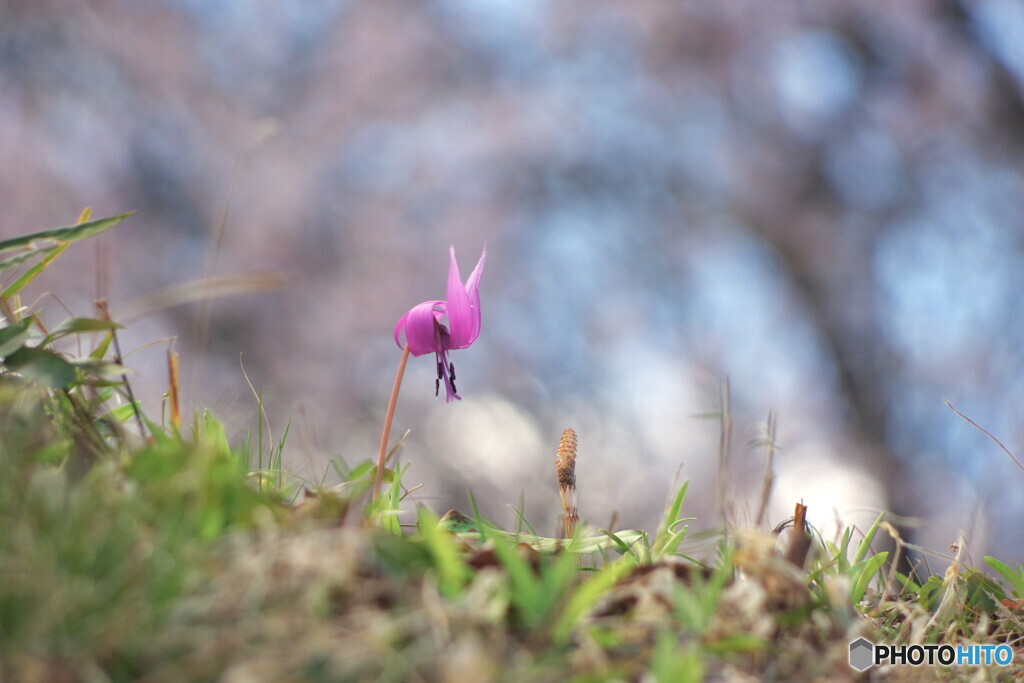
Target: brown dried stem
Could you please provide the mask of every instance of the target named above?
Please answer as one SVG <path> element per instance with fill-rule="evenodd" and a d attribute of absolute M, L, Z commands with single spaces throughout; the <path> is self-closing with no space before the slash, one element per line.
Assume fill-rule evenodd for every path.
<path fill-rule="evenodd" d="M 811 537 L 807 531 L 806 515 L 807 507 L 801 503 L 796 503 L 794 513 L 793 524 L 790 530 L 790 541 L 786 555 L 786 559 L 797 567 L 802 568 L 805 563 L 811 544 Z"/>
<path fill-rule="evenodd" d="M 180 430 L 180 393 L 179 370 L 179 354 L 169 347 L 167 353 L 169 380 L 170 417 L 172 426 L 176 430 Z"/>

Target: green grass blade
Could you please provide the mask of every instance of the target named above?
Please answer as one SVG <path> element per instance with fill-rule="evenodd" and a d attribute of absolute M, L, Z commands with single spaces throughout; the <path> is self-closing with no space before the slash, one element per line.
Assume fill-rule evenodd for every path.
<path fill-rule="evenodd" d="M 849 544 L 851 543 L 853 531 L 851 527 L 847 527 L 844 531 L 839 547 L 835 553 L 835 559 L 839 572 L 846 573 L 849 571 L 851 564 L 848 555 Z"/>
<path fill-rule="evenodd" d="M 861 541 L 858 545 L 851 563 L 856 564 L 860 562 L 866 557 L 875 536 L 884 517 L 884 512 L 878 516 Z"/>
<path fill-rule="evenodd" d="M 686 648 L 681 648 L 678 638 L 670 631 L 662 628 L 658 633 L 652 658 L 651 671 L 654 680 L 660 683 L 698 683 L 704 679 L 705 667 L 703 658 L 699 648 L 691 642 Z"/>
<path fill-rule="evenodd" d="M 881 552 L 851 567 L 850 572 L 852 580 L 850 592 L 851 602 L 855 605 L 859 603 L 863 597 L 871 581 L 881 568 L 888 557 L 888 552 Z"/>
<path fill-rule="evenodd" d="M 493 537 L 495 552 L 508 575 L 511 585 L 511 602 L 519 609 L 523 616 L 527 626 L 532 627 L 539 623 L 547 610 L 546 600 L 541 585 L 540 580 L 535 574 L 529 563 L 518 554 L 513 543 L 499 536 Z"/>
<path fill-rule="evenodd" d="M 1019 564 L 1016 570 L 1012 569 L 1008 565 L 993 557 L 985 555 L 984 559 L 986 563 L 1004 577 L 1011 586 L 1016 597 L 1020 599 L 1024 599 L 1024 571 Z"/>
<path fill-rule="evenodd" d="M 418 514 L 418 526 L 419 532 L 431 554 L 434 560 L 434 565 L 437 571 L 439 586 L 443 594 L 449 597 L 453 597 L 457 595 L 467 580 L 469 573 L 467 566 L 461 561 L 456 545 L 456 537 L 442 528 L 435 513 L 425 506 L 420 506 Z"/>
<path fill-rule="evenodd" d="M 113 331 L 110 331 L 89 355 L 90 358 L 97 359 L 101 359 L 105 357 L 113 341 L 114 337 Z"/>
<path fill-rule="evenodd" d="M 46 230 L 0 241 L 0 252 L 10 251 L 16 249 L 30 247 L 32 242 L 39 240 L 53 240 L 61 242 L 72 242 L 87 238 L 101 233 L 112 227 L 119 222 L 132 215 L 135 212 L 129 212 L 119 215 L 100 219 L 76 225 Z"/>
<path fill-rule="evenodd" d="M 290 431 L 291 423 L 290 419 L 285 427 L 284 432 L 277 446 L 276 454 L 272 460 L 273 464 L 272 466 L 275 472 L 276 482 L 276 486 L 279 488 L 283 487 L 285 475 L 283 465 L 283 451 Z"/>
<path fill-rule="evenodd" d="M 402 532 L 399 517 L 400 504 L 402 488 L 401 481 L 404 472 L 408 467 L 408 463 L 404 466 L 397 465 L 392 472 L 392 480 L 384 495 L 379 499 L 384 503 L 384 507 L 381 511 L 384 529 L 397 536 L 401 536 Z"/>
<path fill-rule="evenodd" d="M 40 254 L 46 254 L 56 248 L 51 246 L 50 247 L 30 249 L 30 250 L 12 255 L 0 260 L 0 272 L 11 269 Z"/>
<path fill-rule="evenodd" d="M 69 243 L 65 242 L 49 249 L 43 251 L 48 253 L 41 261 L 30 268 L 2 292 L 2 297 L 8 298 L 18 293 L 52 263 L 67 247 Z M 0 270 L 5 269 L 0 266 Z M 33 255 L 34 252 L 28 255 Z"/>
<path fill-rule="evenodd" d="M 123 328 L 124 326 L 109 320 L 89 318 L 72 318 L 65 321 L 48 335 L 38 346 L 45 346 L 60 338 L 74 334 L 104 331 L 110 331 Z M 9 296 L 5 291 L 4 296 Z"/>
<path fill-rule="evenodd" d="M 569 639 L 573 629 L 582 617 L 591 610 L 606 592 L 626 576 L 636 565 L 629 555 L 607 566 L 592 575 L 574 591 L 565 607 L 557 619 L 553 628 L 553 639 L 560 644 L 565 644 Z"/>
<path fill-rule="evenodd" d="M 547 598 L 548 604 L 553 606 L 566 592 L 579 573 L 579 557 L 571 552 L 563 551 L 556 556 L 555 562 L 551 565 L 542 565 L 542 582 Z"/>
<path fill-rule="evenodd" d="M 659 553 L 665 555 L 674 554 L 678 548 L 678 547 L 687 534 L 688 530 L 688 526 L 684 526 L 684 528 L 672 534 L 667 540 Z"/>
<path fill-rule="evenodd" d="M 901 585 L 901 593 L 904 591 L 908 591 L 916 595 L 920 594 L 921 587 L 908 576 L 898 572 L 895 572 L 894 576 Z"/>
<path fill-rule="evenodd" d="M 104 417 L 107 419 L 117 420 L 119 422 L 125 422 L 134 417 L 139 406 L 138 402 L 123 404 L 109 411 Z"/>
<path fill-rule="evenodd" d="M 215 451 L 225 456 L 230 457 L 231 451 L 229 443 L 222 423 L 218 420 L 208 411 L 204 411 L 202 427 L 202 436 L 204 441 L 213 447 Z"/>
<path fill-rule="evenodd" d="M 655 536 L 655 542 L 651 552 L 655 558 L 665 551 L 666 546 L 671 540 L 673 530 L 680 521 L 679 517 L 688 486 L 689 482 L 687 479 L 678 489 L 671 503 L 668 507 L 660 523 Z"/>
<path fill-rule="evenodd" d="M 522 532 L 522 528 L 525 526 L 529 533 L 536 537 L 538 535 L 534 527 L 525 516 L 521 507 L 513 508 L 517 518 L 517 524 L 515 534 L 517 538 Z"/>
<path fill-rule="evenodd" d="M 679 584 L 673 587 L 673 601 L 676 617 L 680 623 L 694 634 L 703 635 L 713 621 L 724 586 L 733 573 L 731 560 L 726 559 L 723 564 L 713 571 L 709 579 L 705 579 L 699 570 L 691 572 L 689 586 Z"/>
<path fill-rule="evenodd" d="M 602 529 L 600 531 L 609 537 L 616 547 L 617 550 L 623 555 L 630 553 L 631 548 L 631 544 L 628 544 L 616 534 L 606 530 Z"/>
<path fill-rule="evenodd" d="M 467 493 L 474 519 L 476 523 L 478 532 L 482 541 L 487 539 L 487 529 L 493 526 L 483 518 L 480 512 L 474 495 L 470 489 Z"/>

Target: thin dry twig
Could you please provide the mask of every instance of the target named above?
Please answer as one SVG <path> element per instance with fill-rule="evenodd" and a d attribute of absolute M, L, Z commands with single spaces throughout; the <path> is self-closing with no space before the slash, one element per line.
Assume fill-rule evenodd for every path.
<path fill-rule="evenodd" d="M 259 417 L 263 419 L 268 436 L 268 440 L 272 445 L 274 442 L 273 436 L 268 416 L 263 408 L 263 403 L 261 394 L 255 387 L 249 377 L 244 367 L 243 354 L 239 353 L 239 358 L 240 368 L 243 374 L 243 377 L 254 396 L 257 401 L 260 413 Z"/>
<path fill-rule="evenodd" d="M 139 430 L 140 436 L 145 437 L 146 433 L 139 410 L 139 406 L 135 399 L 133 390 L 126 374 L 122 373 L 120 377 L 125 388 L 129 400 L 133 407 L 133 411 Z M 112 328 L 111 333 L 115 356 L 115 360 L 118 365 L 124 367 L 124 359 L 118 339 L 117 331 Z M 107 322 L 112 322 L 107 300 L 103 299 L 95 301 L 95 305 L 102 318 Z"/>
<path fill-rule="evenodd" d="M 943 399 L 944 403 L 956 414 L 987 436 L 1001 448 L 1022 471 L 1024 471 L 1024 465 L 1002 442 L 991 433 L 953 406 L 951 402 L 947 399 Z"/>
<path fill-rule="evenodd" d="M 773 464 L 776 447 L 777 421 L 774 411 L 769 411 L 766 426 L 765 449 L 766 447 L 765 464 L 760 504 L 756 523 L 759 528 L 763 525 L 771 493 L 774 483 L 774 475 Z"/>
<path fill-rule="evenodd" d="M 235 166 L 228 184 L 217 226 L 211 226 L 209 245 L 205 256 L 203 270 L 204 280 L 212 280 L 217 270 L 218 262 L 237 190 L 257 148 L 276 131 L 277 125 L 268 120 L 262 122 L 257 128 Z M 199 350 L 206 350 L 209 338 L 212 310 L 210 298 L 202 298 L 196 314 L 196 337 Z M 203 377 L 205 353 L 199 353 L 196 365 L 196 377 Z"/>
<path fill-rule="evenodd" d="M 719 449 L 719 463 L 717 487 L 717 494 L 719 511 L 724 527 L 728 529 L 729 523 L 727 504 L 728 463 L 731 446 L 732 424 L 730 380 L 726 375 L 721 386 L 720 438 Z"/>
<path fill-rule="evenodd" d="M 895 568 L 900 567 L 901 555 L 903 554 L 905 543 L 896 527 L 888 521 L 884 520 L 880 523 L 879 527 L 888 533 L 895 545 L 891 566 L 893 569 L 890 570 L 880 599 L 885 600 L 888 596 L 892 595 L 892 586 L 896 573 Z"/>

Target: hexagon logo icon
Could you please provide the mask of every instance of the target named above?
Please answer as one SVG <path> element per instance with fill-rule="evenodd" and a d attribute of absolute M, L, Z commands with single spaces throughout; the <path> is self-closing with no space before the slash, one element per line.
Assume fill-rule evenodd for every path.
<path fill-rule="evenodd" d="M 863 672 L 874 664 L 874 645 L 869 641 L 862 637 L 850 643 L 849 648 L 849 662 L 850 666 L 858 671 Z"/>

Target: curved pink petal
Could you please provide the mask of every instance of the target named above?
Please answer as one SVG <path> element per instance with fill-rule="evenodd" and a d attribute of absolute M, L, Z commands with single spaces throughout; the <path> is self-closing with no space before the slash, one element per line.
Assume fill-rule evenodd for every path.
<path fill-rule="evenodd" d="M 471 333 L 471 342 L 476 340 L 479 335 L 481 328 L 481 315 L 480 306 L 479 283 L 484 267 L 486 260 L 486 241 L 481 256 L 466 282 L 466 290 L 470 301 L 470 305 L 474 312 L 473 321 L 473 327 Z"/>
<path fill-rule="evenodd" d="M 406 341 L 413 356 L 419 356 L 429 353 L 442 351 L 446 348 L 445 341 L 437 328 L 443 328 L 439 321 L 446 311 L 446 301 L 426 301 L 413 307 L 398 320 L 395 329 L 395 340 L 399 347 L 404 347 L 401 341 L 401 333 L 404 328 Z"/>
<path fill-rule="evenodd" d="M 450 340 L 450 348 L 463 349 L 472 344 L 479 335 L 481 324 L 480 299 L 478 289 L 486 257 L 486 247 L 465 285 L 462 284 L 454 249 L 450 245 L 450 264 L 447 294 Z"/>
<path fill-rule="evenodd" d="M 486 259 L 487 251 L 485 243 L 481 256 L 466 282 L 466 289 L 471 297 L 476 297 L 477 307 L 479 304 L 479 296 L 477 292 L 481 275 L 483 271 Z"/>

